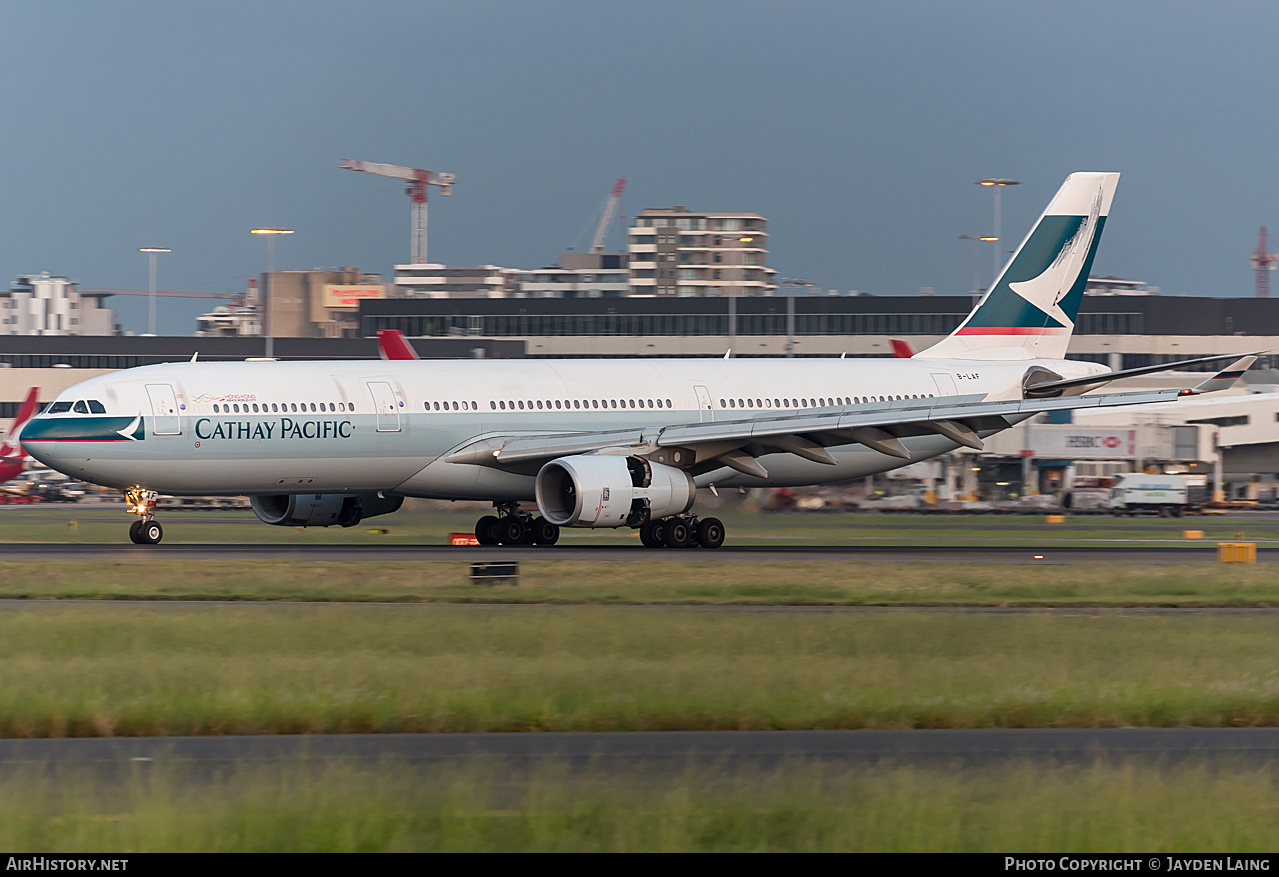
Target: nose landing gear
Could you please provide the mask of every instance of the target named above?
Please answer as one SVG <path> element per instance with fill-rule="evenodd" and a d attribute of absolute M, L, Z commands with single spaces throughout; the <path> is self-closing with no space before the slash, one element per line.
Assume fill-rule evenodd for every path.
<path fill-rule="evenodd" d="M 130 540 L 136 544 L 157 544 L 163 539 L 163 530 L 159 522 L 154 519 L 154 514 L 157 492 L 139 488 L 131 488 L 125 491 L 126 502 L 129 513 L 139 516 L 139 520 L 133 522 L 129 529 Z"/>

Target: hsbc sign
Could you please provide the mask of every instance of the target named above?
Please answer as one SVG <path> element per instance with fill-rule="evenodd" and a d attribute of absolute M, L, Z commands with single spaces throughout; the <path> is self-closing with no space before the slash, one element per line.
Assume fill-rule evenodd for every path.
<path fill-rule="evenodd" d="M 1110 459 L 1136 457 L 1136 429 L 1087 429 L 1071 426 L 1056 427 L 1038 426 L 1031 429 L 1031 441 L 1035 456 L 1044 457 Z"/>
<path fill-rule="evenodd" d="M 1098 436 L 1094 435 L 1067 435 L 1065 442 L 1066 447 L 1071 449 L 1090 448 L 1104 448 L 1112 450 L 1121 446 L 1123 442 L 1119 436 L 1115 435 Z"/>

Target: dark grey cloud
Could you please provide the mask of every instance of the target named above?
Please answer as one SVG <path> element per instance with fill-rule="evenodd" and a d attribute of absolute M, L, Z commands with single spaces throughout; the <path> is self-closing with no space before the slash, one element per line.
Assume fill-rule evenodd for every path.
<path fill-rule="evenodd" d="M 0 3 L 6 74 L 0 84 L 0 278 L 48 269 L 92 286 L 144 288 L 147 268 L 136 247 L 159 243 L 175 250 L 161 262 L 161 284 L 230 292 L 266 265 L 264 247 L 247 229 L 269 223 L 299 230 L 277 250 L 280 267 L 355 265 L 385 274 L 408 253 L 408 206 L 396 183 L 336 169 L 342 157 L 391 162 L 455 172 L 455 195 L 432 200 L 430 249 L 433 260 L 532 267 L 549 264 L 578 236 L 618 175 L 631 180 L 621 213 L 681 203 L 700 210 L 757 210 L 771 219 L 772 262 L 784 276 L 806 276 L 822 287 L 885 294 L 960 293 L 971 284 L 971 262 L 959 234 L 990 230 L 990 195 L 971 184 L 991 174 L 1024 181 L 1004 198 L 1004 236 L 1017 238 L 1071 170 L 1118 170 L 1124 174 L 1096 269 L 1157 283 L 1169 294 L 1250 295 L 1248 257 L 1259 224 L 1279 221 L 1271 145 L 1276 124 L 1269 109 L 1270 46 L 1279 12 L 1263 3 L 1073 3 L 411 2 L 68 2 Z M 161 305 L 164 331 L 190 333 L 199 304 L 169 301 Z M 116 299 L 131 328 L 142 329 L 145 307 Z"/>

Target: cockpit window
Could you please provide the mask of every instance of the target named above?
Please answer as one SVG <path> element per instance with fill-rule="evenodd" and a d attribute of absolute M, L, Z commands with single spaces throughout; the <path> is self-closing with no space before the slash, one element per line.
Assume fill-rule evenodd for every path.
<path fill-rule="evenodd" d="M 46 412 L 48 414 L 54 414 L 65 413 L 71 410 L 73 404 L 69 401 L 56 401 L 51 404 Z"/>
<path fill-rule="evenodd" d="M 99 400 L 88 400 L 87 403 L 89 412 L 95 414 L 104 414 L 106 413 L 104 405 Z"/>
<path fill-rule="evenodd" d="M 73 409 L 74 413 L 85 414 L 89 413 L 85 401 L 79 400 L 74 403 Z"/>

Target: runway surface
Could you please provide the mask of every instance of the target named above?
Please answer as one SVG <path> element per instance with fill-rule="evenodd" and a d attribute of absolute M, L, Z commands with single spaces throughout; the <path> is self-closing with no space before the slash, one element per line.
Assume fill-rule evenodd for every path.
<path fill-rule="evenodd" d="M 0 771 L 26 766 L 82 767 L 113 772 L 158 763 L 182 767 L 195 774 L 261 765 L 328 764 L 413 767 L 467 763 L 480 758 L 523 769 L 543 763 L 562 763 L 582 772 L 637 771 L 669 774 L 692 768 L 732 770 L 767 770 L 798 763 L 815 763 L 837 768 L 902 765 L 986 768 L 1003 764 L 1030 762 L 1040 766 L 1140 763 L 1171 764 L 1192 760 L 1259 766 L 1279 765 L 1279 728 L 1140 728 L 1136 729 L 766 731 L 571 733 L 395 734 L 0 740 Z"/>
<path fill-rule="evenodd" d="M 1038 565 L 1092 563 L 1171 565 L 1213 562 L 1216 558 L 1216 544 L 1201 545 L 1113 546 L 1031 548 L 971 546 L 821 546 L 799 547 L 757 546 L 725 547 L 715 551 L 692 549 L 681 551 L 645 549 L 641 546 L 483 547 L 476 546 L 224 544 L 163 543 L 155 547 L 120 544 L 0 543 L 0 561 L 61 560 L 99 562 L 144 562 L 157 559 L 196 561 L 225 560 L 282 560 L 324 562 L 465 562 L 559 560 L 600 562 L 621 561 L 713 561 L 733 563 L 851 561 L 894 563 L 982 563 Z M 1279 562 L 1279 547 L 1257 547 L 1258 563 Z"/>

